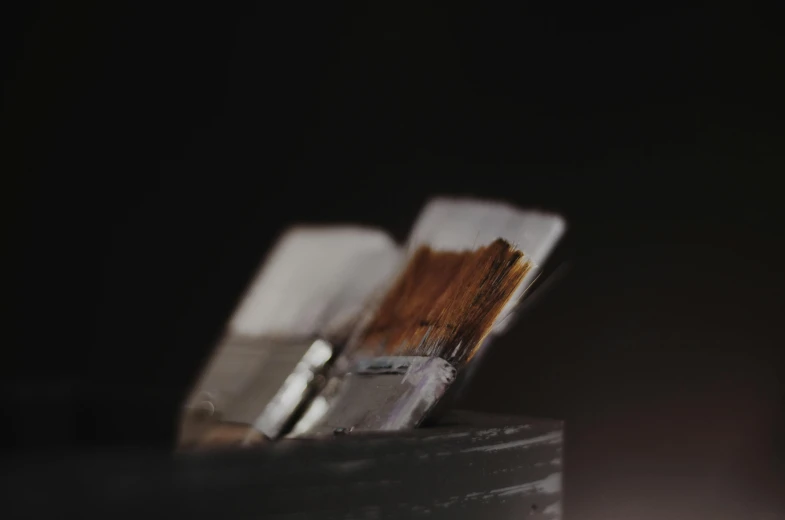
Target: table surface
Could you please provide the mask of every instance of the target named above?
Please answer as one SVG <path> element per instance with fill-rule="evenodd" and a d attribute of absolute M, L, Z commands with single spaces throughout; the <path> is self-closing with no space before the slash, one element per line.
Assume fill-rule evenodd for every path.
<path fill-rule="evenodd" d="M 289 440 L 242 452 L 208 453 L 170 456 L 147 453 L 94 453 L 89 455 L 15 460 L 3 471 L 2 488 L 11 492 L 5 501 L 6 507 L 30 517 L 44 517 L 57 510 L 58 516 L 96 514 L 113 518 L 139 518 L 154 511 L 175 514 L 180 518 L 408 518 L 495 519 L 511 518 L 560 519 L 562 424 L 557 421 L 463 413 L 448 415 L 438 426 L 396 433 L 350 434 L 317 439 Z"/>

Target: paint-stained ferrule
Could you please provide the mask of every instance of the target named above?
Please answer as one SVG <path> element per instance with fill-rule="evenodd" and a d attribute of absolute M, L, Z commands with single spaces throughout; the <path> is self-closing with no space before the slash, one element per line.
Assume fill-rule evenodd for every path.
<path fill-rule="evenodd" d="M 324 339 L 292 340 L 272 340 L 263 338 L 244 344 L 235 339 L 224 344 L 193 392 L 185 411 L 181 425 L 180 445 L 184 446 L 199 441 L 217 427 L 222 427 L 226 423 L 247 426 L 271 439 L 279 437 L 295 420 L 296 416 L 320 387 L 319 382 L 323 372 L 334 355 L 334 347 Z"/>
<path fill-rule="evenodd" d="M 352 370 L 343 376 L 331 379 L 323 391 L 311 404 L 293 430 L 291 436 L 314 436 L 356 431 L 389 431 L 413 428 L 417 426 L 445 393 L 456 377 L 456 369 L 445 360 L 435 357 L 413 356 L 365 358 L 356 362 Z"/>

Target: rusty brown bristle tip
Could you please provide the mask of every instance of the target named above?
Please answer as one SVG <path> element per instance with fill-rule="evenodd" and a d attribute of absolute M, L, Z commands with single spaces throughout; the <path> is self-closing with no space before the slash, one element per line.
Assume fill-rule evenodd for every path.
<path fill-rule="evenodd" d="M 452 252 L 436 251 L 427 246 L 420 247 L 412 256 L 405 270 L 386 294 L 374 316 L 359 338 L 358 348 L 365 354 L 377 355 L 441 357 L 459 369 L 471 359 L 492 327 L 501 311 L 532 265 L 521 252 L 500 238 L 490 244 L 473 251 Z"/>

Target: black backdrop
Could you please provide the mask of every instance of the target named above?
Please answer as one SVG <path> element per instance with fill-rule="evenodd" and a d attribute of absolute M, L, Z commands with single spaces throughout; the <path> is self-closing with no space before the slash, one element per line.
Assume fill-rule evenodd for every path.
<path fill-rule="evenodd" d="M 28 5 L 4 17 L 3 209 L 6 317 L 3 398 L 10 450 L 35 450 L 141 446 L 163 450 L 172 442 L 175 409 L 262 256 L 283 227 L 294 222 L 354 221 L 386 227 L 401 239 L 422 203 L 432 194 L 472 194 L 561 211 L 569 219 L 570 231 L 549 267 L 561 276 L 487 357 L 463 405 L 469 408 L 561 418 L 567 422 L 566 514 L 570 518 L 775 518 L 782 514 L 783 373 L 778 352 L 783 343 L 782 195 L 783 149 L 783 49 L 775 18 L 722 10 L 621 14 L 519 6 L 516 10 L 433 2 L 269 6 L 258 3 L 144 7 L 97 2 Z"/>

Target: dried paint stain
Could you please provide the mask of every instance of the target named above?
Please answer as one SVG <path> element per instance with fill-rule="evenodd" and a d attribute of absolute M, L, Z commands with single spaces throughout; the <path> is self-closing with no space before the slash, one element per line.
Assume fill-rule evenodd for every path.
<path fill-rule="evenodd" d="M 492 452 L 509 449 L 525 447 L 541 444 L 556 444 L 561 442 L 563 437 L 560 431 L 532 438 L 509 442 L 500 444 L 496 444 L 465 449 L 461 453 L 476 452 L 474 451 L 488 452 Z"/>

